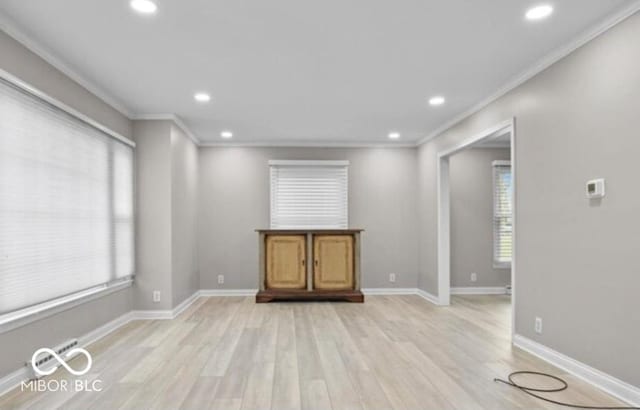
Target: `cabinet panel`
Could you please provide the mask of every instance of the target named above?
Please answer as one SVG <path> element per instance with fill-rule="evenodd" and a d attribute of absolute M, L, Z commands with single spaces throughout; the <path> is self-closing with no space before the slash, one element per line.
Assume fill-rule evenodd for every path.
<path fill-rule="evenodd" d="M 306 235 L 268 235 L 266 238 L 266 287 L 269 289 L 304 289 L 306 286 Z"/>
<path fill-rule="evenodd" d="M 345 290 L 354 288 L 354 243 L 352 235 L 314 235 L 314 289 Z"/>

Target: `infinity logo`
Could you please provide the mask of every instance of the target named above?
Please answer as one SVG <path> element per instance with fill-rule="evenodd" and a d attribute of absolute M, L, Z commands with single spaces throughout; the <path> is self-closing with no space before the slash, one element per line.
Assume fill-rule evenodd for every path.
<path fill-rule="evenodd" d="M 68 359 L 77 353 L 83 354 L 87 359 L 87 366 L 81 370 L 75 370 L 68 365 L 66 361 L 57 354 L 54 350 L 47 348 L 39 348 L 32 356 L 31 362 L 33 370 L 39 375 L 45 376 L 50 375 L 56 371 L 59 366 L 56 366 L 48 370 L 42 370 L 37 367 L 37 358 L 40 354 L 45 353 L 52 356 L 61 365 L 72 374 L 76 376 L 80 376 L 86 374 L 90 369 L 92 365 L 92 357 L 87 350 L 80 348 L 76 348 L 72 349 L 65 354 L 65 358 Z"/>

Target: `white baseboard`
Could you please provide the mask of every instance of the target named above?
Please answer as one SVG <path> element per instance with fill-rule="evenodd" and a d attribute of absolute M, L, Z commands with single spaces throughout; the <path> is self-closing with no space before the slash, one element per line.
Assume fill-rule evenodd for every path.
<path fill-rule="evenodd" d="M 25 365 L 0 379 L 0 396 L 4 395 L 15 388 L 20 385 L 21 382 L 29 380 L 31 374 L 31 370 Z"/>
<path fill-rule="evenodd" d="M 172 310 L 134 310 L 123 315 L 78 338 L 79 346 L 84 347 L 93 343 L 121 327 L 134 320 L 166 320 L 173 319 L 189 307 L 200 297 L 239 296 L 254 296 L 258 289 L 206 289 L 197 291 L 191 296 L 186 299 Z M 363 289 L 363 293 L 370 295 L 418 295 L 430 302 L 438 305 L 438 299 L 434 296 L 422 290 L 415 288 L 370 288 L 368 289 Z M 29 380 L 31 373 L 26 365 L 0 379 L 0 396 L 19 386 L 21 382 Z"/>
<path fill-rule="evenodd" d="M 362 288 L 361 290 L 364 295 L 407 295 L 416 294 L 417 288 Z"/>
<path fill-rule="evenodd" d="M 136 320 L 169 320 L 174 318 L 173 314 L 173 310 L 136 310 L 132 311 L 133 319 Z"/>
<path fill-rule="evenodd" d="M 420 296 L 431 303 L 438 306 L 442 305 L 438 297 L 424 290 L 420 289 L 416 289 L 416 294 Z"/>
<path fill-rule="evenodd" d="M 85 347 L 95 342 L 121 327 L 127 324 L 133 320 L 137 319 L 134 311 L 130 311 L 82 336 L 78 337 L 78 347 Z M 6 376 L 0 379 L 0 396 L 1 396 L 19 386 L 21 382 L 29 380 L 33 374 L 31 369 L 25 365 Z"/>
<path fill-rule="evenodd" d="M 181 314 L 184 311 L 200 297 L 200 292 L 201 291 L 197 290 L 190 296 L 173 309 L 172 313 L 173 317 L 174 318 Z"/>
<path fill-rule="evenodd" d="M 368 295 L 417 295 L 435 305 L 441 305 L 439 298 L 432 294 L 420 289 L 416 288 L 363 288 L 362 290 L 363 294 Z"/>
<path fill-rule="evenodd" d="M 513 339 L 513 344 L 517 347 L 528 352 L 581 379 L 619 399 L 634 406 L 640 406 L 640 388 L 633 386 L 614 377 L 567 356 L 550 348 L 516 333 Z"/>
<path fill-rule="evenodd" d="M 117 318 L 82 336 L 78 338 L 78 344 L 81 346 L 86 346 L 93 343 L 109 334 L 133 320 L 134 320 L 134 316 L 133 311 L 126 313 Z"/>
<path fill-rule="evenodd" d="M 506 294 L 506 287 L 451 287 L 450 291 L 452 295 L 502 295 Z"/>
<path fill-rule="evenodd" d="M 199 291 L 199 296 L 255 296 L 259 289 L 203 289 Z"/>

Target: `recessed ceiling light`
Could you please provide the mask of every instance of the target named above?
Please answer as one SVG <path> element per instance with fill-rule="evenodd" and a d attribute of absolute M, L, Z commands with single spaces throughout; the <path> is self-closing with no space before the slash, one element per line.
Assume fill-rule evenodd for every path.
<path fill-rule="evenodd" d="M 388 134 L 388 138 L 391 139 L 399 139 L 400 137 L 400 133 L 396 132 L 391 132 Z"/>
<path fill-rule="evenodd" d="M 544 4 L 546 5 L 539 5 L 531 8 L 526 12 L 525 16 L 527 20 L 538 20 L 543 19 L 551 15 L 553 11 L 553 6 Z"/>
<path fill-rule="evenodd" d="M 435 96 L 429 99 L 429 104 L 433 106 L 436 106 L 444 104 L 445 100 L 445 98 L 441 96 Z"/>
<path fill-rule="evenodd" d="M 157 10 L 157 5 L 153 1 L 149 0 L 130 0 L 130 7 L 136 11 L 140 13 L 147 14 L 154 14 Z"/>
<path fill-rule="evenodd" d="M 222 131 L 220 135 L 221 135 L 222 138 L 228 139 L 233 137 L 233 133 L 230 131 Z"/>
<path fill-rule="evenodd" d="M 194 93 L 194 98 L 196 101 L 204 103 L 205 102 L 209 102 L 211 99 L 210 95 L 206 93 L 200 92 L 195 94 Z"/>

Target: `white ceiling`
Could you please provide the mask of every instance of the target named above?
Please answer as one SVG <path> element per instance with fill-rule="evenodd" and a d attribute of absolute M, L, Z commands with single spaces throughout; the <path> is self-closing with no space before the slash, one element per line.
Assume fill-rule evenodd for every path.
<path fill-rule="evenodd" d="M 402 133 L 397 143 L 416 142 L 489 96 L 544 58 L 633 2 L 625 0 L 551 0 L 556 12 L 546 21 L 530 22 L 524 19 L 525 10 L 539 1 L 493 0 L 331 0 L 311 1 L 289 0 L 157 0 L 159 10 L 155 16 L 141 16 L 129 9 L 128 0 L 1 0 L 0 13 L 10 25 L 123 106 L 133 115 L 173 113 L 179 116 L 203 142 L 220 142 L 220 131 L 228 129 L 234 132 L 233 142 L 284 143 L 385 143 L 390 130 Z M 208 104 L 197 104 L 193 99 L 194 91 L 208 91 L 214 99 Z M 427 98 L 437 94 L 445 95 L 447 104 L 436 108 L 428 106 Z"/>

